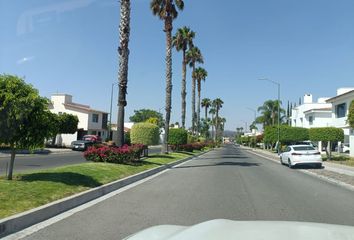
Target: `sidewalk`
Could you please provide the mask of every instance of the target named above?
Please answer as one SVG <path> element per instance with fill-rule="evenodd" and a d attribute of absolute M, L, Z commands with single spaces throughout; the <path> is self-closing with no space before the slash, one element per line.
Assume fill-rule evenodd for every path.
<path fill-rule="evenodd" d="M 313 175 L 315 175 L 330 182 L 343 186 L 349 189 L 354 190 L 354 167 L 347 166 L 333 163 L 325 162 L 324 160 L 323 165 L 324 168 L 320 169 L 300 169 L 300 171 Z M 251 151 L 256 153 L 267 157 L 275 161 L 280 163 L 278 153 L 272 153 L 268 151 L 260 149 L 255 149 L 243 146 L 239 146 L 246 150 Z"/>

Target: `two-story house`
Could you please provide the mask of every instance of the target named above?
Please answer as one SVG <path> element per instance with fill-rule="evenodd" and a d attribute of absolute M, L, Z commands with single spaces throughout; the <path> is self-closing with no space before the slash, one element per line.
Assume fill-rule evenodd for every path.
<path fill-rule="evenodd" d="M 331 107 L 332 107 L 331 103 L 326 103 L 327 98 L 318 98 L 317 102 L 313 102 L 313 98 L 311 94 L 305 94 L 303 98 L 303 104 L 293 108 L 291 115 L 291 125 L 295 127 L 313 128 L 314 127 L 326 127 L 330 125 L 331 121 Z"/>
<path fill-rule="evenodd" d="M 49 107 L 50 111 L 54 113 L 59 114 L 65 113 L 72 114 L 77 116 L 79 120 L 78 127 L 78 131 L 73 134 L 59 134 L 56 139 L 56 144 L 64 146 L 70 146 L 71 142 L 80 139 L 86 134 L 99 135 L 104 141 L 108 136 L 108 129 L 107 125 L 108 117 L 108 113 L 98 110 L 93 109 L 88 105 L 76 103 L 72 101 L 72 96 L 67 94 L 53 94 L 51 97 L 51 103 Z"/>
<path fill-rule="evenodd" d="M 347 122 L 347 120 L 349 112 L 349 107 L 351 103 L 354 99 L 354 88 L 339 88 L 337 91 L 337 95 L 327 100 L 326 102 L 332 104 L 331 113 L 331 126 L 343 129 L 345 138 L 344 139 L 344 143 L 349 143 L 350 147 L 350 155 L 354 157 L 354 133 Z"/>

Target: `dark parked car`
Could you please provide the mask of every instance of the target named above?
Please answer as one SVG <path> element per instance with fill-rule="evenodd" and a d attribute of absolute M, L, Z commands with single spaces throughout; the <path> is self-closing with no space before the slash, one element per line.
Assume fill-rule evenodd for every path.
<path fill-rule="evenodd" d="M 73 150 L 83 151 L 87 150 L 88 147 L 93 145 L 96 143 L 100 143 L 102 142 L 101 137 L 94 135 L 87 135 L 83 136 L 82 140 L 73 141 L 71 144 L 72 151 Z"/>

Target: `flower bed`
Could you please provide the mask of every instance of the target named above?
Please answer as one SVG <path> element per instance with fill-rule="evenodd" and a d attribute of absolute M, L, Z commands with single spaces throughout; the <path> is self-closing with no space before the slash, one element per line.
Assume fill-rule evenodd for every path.
<path fill-rule="evenodd" d="M 129 146 L 127 145 L 123 145 L 122 147 L 108 146 L 102 145 L 89 147 L 87 151 L 84 152 L 84 157 L 89 161 L 98 162 L 121 163 L 128 163 L 140 160 L 143 150 L 146 149 L 146 146 L 141 144 L 137 144 Z"/>

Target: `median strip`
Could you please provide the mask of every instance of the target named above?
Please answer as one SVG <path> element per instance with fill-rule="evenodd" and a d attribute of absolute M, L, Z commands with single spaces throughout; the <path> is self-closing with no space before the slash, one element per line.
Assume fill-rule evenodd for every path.
<path fill-rule="evenodd" d="M 189 153 L 184 152 L 182 153 L 173 153 L 166 155 L 153 155 L 147 159 L 134 165 L 120 164 L 96 163 L 87 163 L 69 166 L 38 172 L 17 175 L 15 181 L 8 181 L 0 178 L 0 201 L 2 202 L 0 211 L 1 217 L 8 216 L 17 212 L 28 211 L 0 220 L 0 237 L 10 234 L 42 221 L 87 202 L 97 198 L 132 183 L 162 171 L 175 165 L 188 160 L 196 156 L 203 154 L 203 152 Z"/>

